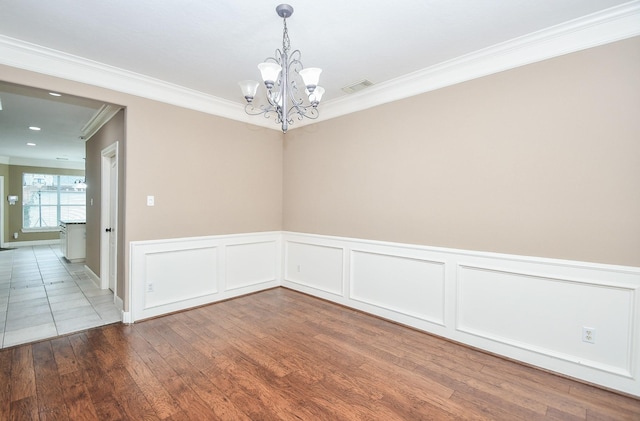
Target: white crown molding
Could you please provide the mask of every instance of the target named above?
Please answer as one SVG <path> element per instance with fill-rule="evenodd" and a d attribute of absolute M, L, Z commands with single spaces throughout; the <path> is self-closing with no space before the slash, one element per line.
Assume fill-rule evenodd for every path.
<path fill-rule="evenodd" d="M 297 121 L 293 129 L 441 88 L 484 76 L 566 54 L 640 35 L 640 0 L 630 2 L 509 41 L 379 84 L 360 92 L 322 103 L 320 117 L 316 120 Z M 243 104 L 230 101 L 153 78 L 8 37 L 0 35 L 0 64 L 76 81 L 171 104 L 279 131 L 279 126 L 267 119 L 253 118 L 245 113 Z"/>
<path fill-rule="evenodd" d="M 431 91 L 492 74 L 593 47 L 640 35 L 640 0 L 631 2 L 577 19 L 462 56 L 374 86 L 354 94 L 328 101 L 323 104 L 319 120 L 325 120 Z"/>
<path fill-rule="evenodd" d="M 96 113 L 85 125 L 81 130 L 81 137 L 85 142 L 90 139 L 93 135 L 117 113 L 122 107 L 109 104 L 104 104 Z"/>
<path fill-rule="evenodd" d="M 204 112 L 231 119 L 249 122 L 249 116 L 244 113 L 243 105 L 151 77 L 94 61 L 9 37 L 0 34 L 0 64 L 88 84 Z"/>

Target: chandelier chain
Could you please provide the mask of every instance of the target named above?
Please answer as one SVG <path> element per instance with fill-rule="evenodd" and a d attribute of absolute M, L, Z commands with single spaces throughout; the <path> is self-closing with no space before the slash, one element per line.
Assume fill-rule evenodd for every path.
<path fill-rule="evenodd" d="M 284 23 L 283 40 L 283 51 L 284 53 L 288 53 L 290 49 L 290 41 L 288 33 L 288 31 L 286 23 L 286 19 L 287 18 L 283 19 Z"/>

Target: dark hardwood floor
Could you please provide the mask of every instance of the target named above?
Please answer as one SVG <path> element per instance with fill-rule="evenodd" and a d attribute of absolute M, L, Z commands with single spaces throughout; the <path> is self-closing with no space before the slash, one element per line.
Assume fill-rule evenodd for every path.
<path fill-rule="evenodd" d="M 616 394 L 464 347 L 414 330 L 282 288 L 279 288 L 131 325 L 118 324 L 0 351 L 0 420 L 342 420 L 640 420 L 640 400 Z"/>

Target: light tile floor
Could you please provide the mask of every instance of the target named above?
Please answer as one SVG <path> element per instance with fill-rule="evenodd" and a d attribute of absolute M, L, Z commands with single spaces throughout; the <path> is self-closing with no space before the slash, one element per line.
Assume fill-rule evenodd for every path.
<path fill-rule="evenodd" d="M 84 270 L 84 263 L 70 263 L 65 260 L 56 246 L 33 246 L 0 251 L 0 348 L 4 348 L 121 321 L 121 311 L 114 303 L 113 291 L 99 289 Z"/>

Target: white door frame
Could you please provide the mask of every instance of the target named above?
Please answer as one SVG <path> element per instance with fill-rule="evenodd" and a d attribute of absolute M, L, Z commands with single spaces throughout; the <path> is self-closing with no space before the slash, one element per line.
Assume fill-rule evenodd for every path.
<path fill-rule="evenodd" d="M 0 248 L 4 247 L 4 229 L 6 214 L 7 212 L 5 211 L 6 207 L 5 203 L 4 184 L 4 176 L 0 176 Z"/>
<path fill-rule="evenodd" d="M 117 211 L 113 217 L 116 222 L 114 227 L 111 227 L 111 220 L 110 209 L 118 209 L 117 196 L 118 198 L 117 188 L 118 190 L 117 173 L 119 164 L 118 159 L 118 140 L 101 151 L 101 208 L 100 239 L 100 271 L 101 289 L 109 289 L 110 263 L 110 251 L 109 240 L 111 235 L 115 235 L 114 240 L 117 248 L 118 241 L 117 218 Z M 116 167 L 116 182 L 114 187 L 116 190 L 116 204 L 110 204 L 111 178 L 110 176 L 112 159 L 115 159 Z M 117 279 L 114 288 L 114 301 L 117 296 Z M 110 227 L 115 230 L 109 234 L 105 230 Z M 117 259 L 117 253 L 113 258 Z"/>

